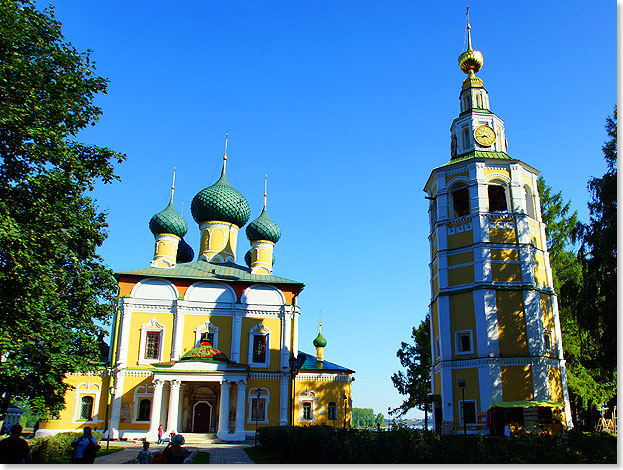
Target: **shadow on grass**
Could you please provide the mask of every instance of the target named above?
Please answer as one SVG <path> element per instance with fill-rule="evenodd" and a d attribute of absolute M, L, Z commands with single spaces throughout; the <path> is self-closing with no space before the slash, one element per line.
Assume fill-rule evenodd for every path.
<path fill-rule="evenodd" d="M 267 452 L 261 445 L 256 447 L 250 447 L 244 448 L 244 450 L 252 461 L 256 464 L 286 464 L 290 462 L 282 458 L 278 455 L 273 453 Z"/>
<path fill-rule="evenodd" d="M 192 462 L 192 464 L 209 464 L 210 458 L 210 454 L 209 452 L 199 451 L 195 457 Z"/>
<path fill-rule="evenodd" d="M 126 448 L 119 446 L 109 446 L 108 452 L 104 446 L 96 453 L 96 458 L 97 458 L 124 450 Z M 67 455 L 60 459 L 53 459 L 47 462 L 49 464 L 69 464 L 71 459 L 71 455 Z"/>

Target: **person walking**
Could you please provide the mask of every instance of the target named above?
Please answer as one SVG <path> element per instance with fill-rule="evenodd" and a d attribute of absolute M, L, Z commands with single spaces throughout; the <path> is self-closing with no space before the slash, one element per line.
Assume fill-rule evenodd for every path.
<path fill-rule="evenodd" d="M 160 424 L 158 430 L 158 439 L 157 443 L 159 446 L 162 442 L 163 432 L 164 434 L 163 426 L 164 425 Z"/>
<path fill-rule="evenodd" d="M 100 447 L 92 434 L 91 428 L 87 426 L 83 431 L 83 435 L 73 441 L 71 445 L 74 449 L 72 456 L 71 462 L 79 464 L 93 464 L 96 452 Z"/>
<path fill-rule="evenodd" d="M 22 432 L 22 426 L 19 424 L 15 424 L 11 427 L 10 436 L 0 441 L 0 464 L 31 464 L 32 460 L 28 444 L 26 440 L 20 437 Z"/>

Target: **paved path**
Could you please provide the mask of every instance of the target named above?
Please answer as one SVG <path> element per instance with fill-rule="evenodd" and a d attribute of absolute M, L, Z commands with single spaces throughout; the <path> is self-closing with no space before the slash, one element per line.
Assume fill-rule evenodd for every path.
<path fill-rule="evenodd" d="M 217 443 L 213 444 L 194 444 L 183 447 L 193 450 L 206 451 L 210 453 L 210 464 L 252 464 L 254 463 L 243 450 L 249 444 L 236 444 Z M 124 450 L 96 458 L 94 464 L 124 464 L 137 457 L 139 451 L 142 450 L 142 443 L 130 441 L 125 442 L 112 441 L 110 446 L 123 446 Z M 165 444 L 159 446 L 155 444 L 149 447 L 152 452 L 164 450 Z M 105 443 L 103 443 L 102 448 L 105 448 Z"/>

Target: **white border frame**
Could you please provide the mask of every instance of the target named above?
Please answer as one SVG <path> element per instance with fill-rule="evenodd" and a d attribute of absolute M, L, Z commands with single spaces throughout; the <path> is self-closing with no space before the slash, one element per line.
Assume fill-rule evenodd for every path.
<path fill-rule="evenodd" d="M 101 385 L 89 381 L 85 383 L 79 383 L 76 387 L 74 393 L 74 411 L 72 423 L 78 423 L 82 424 L 91 423 L 97 423 L 98 421 L 99 404 L 101 393 Z M 83 420 L 79 418 L 81 405 L 81 399 L 85 396 L 93 396 L 94 398 L 91 420 Z M 83 389 L 79 388 L 82 386 L 87 387 Z"/>
<path fill-rule="evenodd" d="M 198 404 L 204 403 L 208 405 L 210 409 L 210 421 L 208 425 L 208 429 L 212 428 L 211 427 L 213 416 L 214 411 L 213 407 L 208 401 L 204 400 L 201 400 L 196 402 L 193 406 L 192 411 L 192 416 L 191 425 L 192 433 L 195 433 L 194 427 L 195 423 L 195 409 Z"/>
<path fill-rule="evenodd" d="M 266 388 L 260 387 L 253 387 L 248 393 L 247 405 L 248 411 L 247 424 L 255 424 L 257 421 L 257 424 L 268 424 L 269 422 L 268 411 L 270 399 L 270 391 Z M 256 390 L 262 390 L 261 398 L 265 399 L 264 411 L 265 419 L 261 421 L 260 420 L 256 421 L 252 419 L 252 401 L 256 398 Z"/>
<path fill-rule="evenodd" d="M 150 321 L 141 326 L 138 363 L 140 365 L 148 365 L 160 362 L 162 362 L 163 357 L 165 334 L 165 327 L 157 321 L 154 316 Z M 160 337 L 159 354 L 157 359 L 146 359 L 145 357 L 146 342 L 147 332 L 160 332 Z"/>
<path fill-rule="evenodd" d="M 205 322 L 197 326 L 195 330 L 195 347 L 199 346 L 201 337 L 203 333 L 214 333 L 214 341 L 212 345 L 214 348 L 218 349 L 218 333 L 219 329 L 211 323 L 210 319 L 207 319 Z"/>
<path fill-rule="evenodd" d="M 474 354 L 474 341 L 473 332 L 472 328 L 467 330 L 460 330 L 455 332 L 455 353 L 458 357 L 458 355 L 465 355 Z M 470 344 L 470 351 L 459 351 L 459 336 L 464 334 L 469 334 Z"/>
<path fill-rule="evenodd" d="M 134 408 L 132 420 L 132 423 L 146 423 L 150 422 L 151 418 L 151 412 L 153 405 L 153 385 L 146 384 L 148 385 L 140 385 L 135 388 L 133 400 L 134 400 Z M 144 399 L 149 399 L 150 403 L 150 409 L 149 418 L 145 421 L 139 421 L 138 417 L 140 401 Z M 147 391 L 151 388 L 151 392 Z"/>
<path fill-rule="evenodd" d="M 315 392 L 306 390 L 299 393 L 298 400 L 299 409 L 298 418 L 298 422 L 303 423 L 313 423 L 317 421 L 317 415 L 316 411 L 317 403 L 317 397 Z M 308 420 L 303 418 L 303 402 L 311 402 L 311 407 L 312 419 Z"/>
<path fill-rule="evenodd" d="M 271 333 L 269 329 L 260 322 L 256 326 L 250 329 L 248 337 L 249 338 L 248 349 L 248 364 L 250 367 L 265 368 L 269 368 L 270 364 L 270 339 Z M 253 336 L 266 336 L 266 346 L 265 361 L 261 363 L 252 362 L 253 356 Z"/>

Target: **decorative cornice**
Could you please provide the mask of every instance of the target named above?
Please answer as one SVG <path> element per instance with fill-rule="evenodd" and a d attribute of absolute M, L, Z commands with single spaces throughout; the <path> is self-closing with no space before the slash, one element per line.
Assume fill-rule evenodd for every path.
<path fill-rule="evenodd" d="M 475 368 L 483 366 L 544 366 L 560 368 L 565 365 L 564 360 L 560 360 L 556 358 L 545 357 L 541 356 L 533 356 L 527 357 L 500 357 L 480 358 L 464 360 L 456 360 L 442 361 L 437 363 L 431 368 L 434 374 L 445 369 L 456 369 Z"/>
<path fill-rule="evenodd" d="M 328 382 L 350 382 L 351 378 L 350 374 L 334 374 L 308 373 L 299 373 L 296 377 L 295 381 Z"/>
<path fill-rule="evenodd" d="M 281 380 L 281 379 L 283 375 L 279 373 L 249 373 L 249 380 Z"/>

